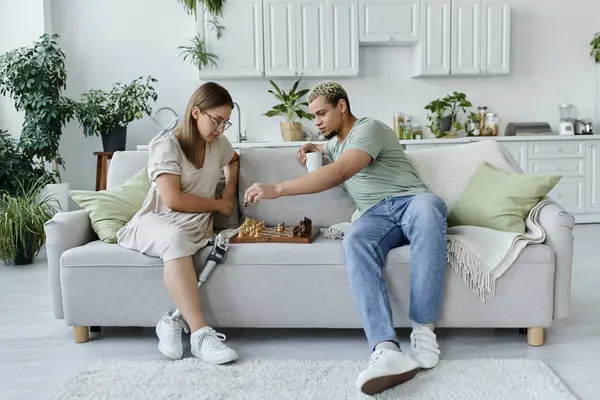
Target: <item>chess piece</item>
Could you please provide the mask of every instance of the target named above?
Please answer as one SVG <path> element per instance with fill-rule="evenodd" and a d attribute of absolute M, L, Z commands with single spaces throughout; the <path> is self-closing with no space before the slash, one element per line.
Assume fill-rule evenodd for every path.
<path fill-rule="evenodd" d="M 284 224 L 285 223 L 279 223 L 278 226 L 277 231 L 279 232 L 283 232 L 285 231 Z"/>

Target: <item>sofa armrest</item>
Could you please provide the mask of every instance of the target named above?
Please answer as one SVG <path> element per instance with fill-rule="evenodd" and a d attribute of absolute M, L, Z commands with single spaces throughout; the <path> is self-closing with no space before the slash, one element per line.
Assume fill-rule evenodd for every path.
<path fill-rule="evenodd" d="M 568 212 L 554 201 L 544 206 L 540 211 L 539 218 L 539 222 L 546 233 L 546 239 L 545 244 L 552 248 L 555 254 L 555 273 L 554 296 L 554 319 L 561 319 L 566 318 L 570 315 L 571 293 L 571 283 L 573 256 L 574 237 L 573 232 L 575 222 L 573 215 Z"/>
<path fill-rule="evenodd" d="M 86 244 L 98 238 L 91 226 L 91 222 L 88 216 L 84 210 L 78 210 L 67 212 L 59 212 L 45 224 L 46 246 L 49 273 L 50 289 L 52 297 L 54 314 L 57 319 L 64 319 L 61 284 L 60 279 L 60 262 L 62 254 L 66 250 Z"/>

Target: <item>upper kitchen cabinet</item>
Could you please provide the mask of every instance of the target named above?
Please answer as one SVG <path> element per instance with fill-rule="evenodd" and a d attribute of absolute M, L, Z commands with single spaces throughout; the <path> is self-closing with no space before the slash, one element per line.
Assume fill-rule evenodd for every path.
<path fill-rule="evenodd" d="M 264 73 L 263 48 L 263 0 L 226 0 L 223 9 L 224 21 L 222 22 L 225 27 L 220 38 L 217 38 L 217 31 L 211 22 L 212 18 L 206 11 L 198 14 L 198 31 L 204 38 L 207 52 L 217 55 L 216 66 L 207 67 L 201 73 L 202 79 L 221 78 L 243 78 L 262 77 Z"/>
<path fill-rule="evenodd" d="M 360 33 L 359 40 L 361 45 L 400 45 L 413 44 L 419 42 L 420 24 L 420 0 L 359 0 L 359 29 Z"/>
<path fill-rule="evenodd" d="M 500 75 L 510 73 L 510 6 L 493 0 L 421 0 L 421 40 L 413 49 L 414 76 L 475 75 Z"/>
<path fill-rule="evenodd" d="M 264 55 L 265 77 L 284 77 L 288 76 L 309 77 L 353 76 L 358 74 L 359 66 L 358 52 L 359 48 L 358 33 L 358 2 L 354 0 L 303 0 L 299 1 L 287 0 L 263 0 Z"/>

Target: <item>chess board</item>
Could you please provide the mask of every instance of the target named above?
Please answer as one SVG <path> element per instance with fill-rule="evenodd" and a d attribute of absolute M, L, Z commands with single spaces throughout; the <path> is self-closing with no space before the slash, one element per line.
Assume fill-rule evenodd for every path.
<path fill-rule="evenodd" d="M 283 232 L 278 231 L 277 227 L 265 227 L 263 231 L 261 232 L 259 237 L 249 236 L 244 236 L 240 237 L 236 235 L 230 239 L 230 243 L 302 243 L 307 244 L 313 242 L 319 234 L 319 229 L 313 229 L 311 237 L 293 237 L 293 227 L 285 228 Z"/>

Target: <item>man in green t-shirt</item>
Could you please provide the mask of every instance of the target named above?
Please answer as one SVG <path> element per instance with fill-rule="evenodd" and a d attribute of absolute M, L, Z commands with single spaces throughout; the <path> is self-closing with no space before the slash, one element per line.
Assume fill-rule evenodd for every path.
<path fill-rule="evenodd" d="M 357 119 L 351 112 L 347 93 L 338 83 L 328 81 L 319 84 L 312 89 L 308 96 L 310 112 L 315 116 L 316 125 L 329 141 L 324 145 L 304 144 L 298 153 L 299 160 L 305 165 L 307 152 L 321 152 L 333 161 L 305 176 L 276 184 L 253 184 L 245 193 L 245 202 L 257 203 L 261 200 L 296 195 L 317 193 L 343 185 L 356 204 L 357 210 L 343 242 L 345 261 L 351 290 L 357 305 L 372 354 L 368 367 L 358 376 L 357 385 L 362 392 L 373 395 L 410 379 L 422 368 L 433 368 L 438 364 L 440 352 L 434 332 L 434 325 L 439 315 L 446 264 L 446 204 L 421 182 L 407 158 L 393 130 L 376 119 L 368 118 Z M 393 324 L 391 309 L 382 272 L 389 250 L 410 243 L 410 306 L 409 317 L 413 323 L 410 354 L 401 351 Z"/>

